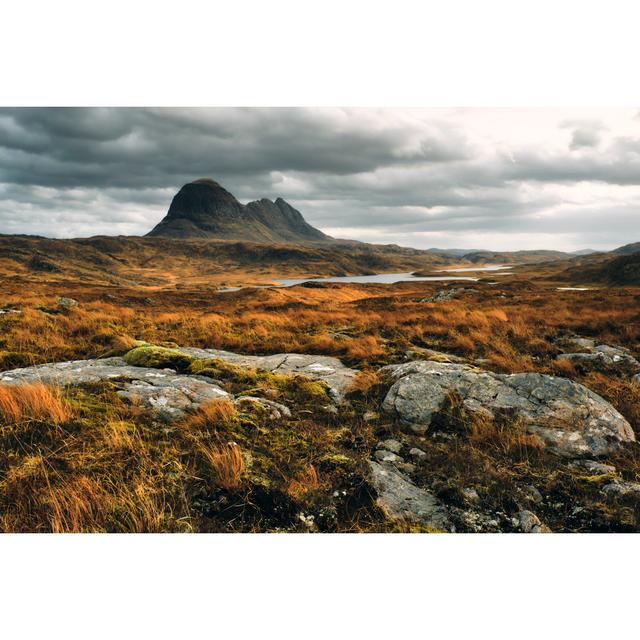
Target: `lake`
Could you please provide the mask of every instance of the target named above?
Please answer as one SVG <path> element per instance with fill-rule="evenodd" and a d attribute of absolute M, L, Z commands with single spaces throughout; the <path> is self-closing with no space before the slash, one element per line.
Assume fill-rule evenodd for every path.
<path fill-rule="evenodd" d="M 218 292 L 229 292 L 238 291 L 244 288 L 272 288 L 289 287 L 308 282 L 327 283 L 392 284 L 400 282 L 417 281 L 463 281 L 476 282 L 479 278 L 467 276 L 416 276 L 411 272 L 404 272 L 400 273 L 393 273 L 353 276 L 339 276 L 320 278 L 310 278 L 276 279 L 277 284 L 269 285 L 254 285 L 246 287 L 233 287 L 221 289 Z M 457 269 L 438 270 L 438 273 L 448 273 L 470 271 L 494 271 L 511 268 L 501 265 L 490 265 L 492 266 Z"/>

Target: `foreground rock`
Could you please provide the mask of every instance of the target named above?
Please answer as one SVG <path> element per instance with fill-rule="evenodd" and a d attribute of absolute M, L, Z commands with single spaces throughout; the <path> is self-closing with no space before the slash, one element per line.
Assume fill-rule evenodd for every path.
<path fill-rule="evenodd" d="M 549 533 L 550 530 L 532 511 L 524 510 L 519 512 L 515 520 L 516 526 L 524 533 Z"/>
<path fill-rule="evenodd" d="M 12 370 L 0 374 L 0 383 L 7 384 L 33 383 L 38 382 L 62 386 L 77 385 L 107 381 L 114 382 L 119 387 L 117 393 L 122 398 L 151 410 L 159 419 L 170 421 L 183 417 L 187 412 L 195 410 L 205 401 L 229 397 L 225 391 L 205 377 L 178 375 L 173 370 L 128 366 L 123 358 L 115 357 L 98 360 L 85 360 L 48 364 Z"/>
<path fill-rule="evenodd" d="M 376 504 L 390 520 L 408 522 L 427 526 L 438 530 L 453 531 L 453 527 L 443 506 L 431 492 L 417 486 L 404 474 L 388 462 L 381 462 L 369 461 L 370 473 L 369 480 L 377 493 Z"/>
<path fill-rule="evenodd" d="M 178 348 L 177 351 L 195 358 L 209 359 L 214 358 L 243 367 L 265 370 L 284 375 L 297 375 L 324 382 L 328 387 L 330 396 L 337 402 L 341 401 L 354 378 L 358 372 L 343 365 L 341 361 L 335 357 L 288 353 L 263 356 L 242 355 L 222 350 L 189 348 Z"/>
<path fill-rule="evenodd" d="M 500 412 L 508 412 L 511 417 L 520 421 L 525 432 L 538 435 L 552 452 L 568 458 L 605 455 L 617 449 L 622 443 L 635 441 L 634 433 L 624 417 L 602 398 L 585 387 L 570 380 L 537 373 L 524 373 L 507 375 L 481 371 L 465 365 L 420 361 L 385 367 L 395 381 L 384 400 L 383 407 L 387 412 L 394 414 L 417 433 L 424 433 L 428 431 L 435 416 L 444 406 L 449 395 L 453 392 L 459 394 L 465 410 L 492 419 Z"/>
<path fill-rule="evenodd" d="M 194 410 L 205 401 L 229 396 L 214 380 L 204 376 L 179 374 L 172 368 L 161 366 L 136 366 L 127 362 L 125 358 L 117 357 L 46 364 L 8 371 L 0 374 L 0 383 L 11 384 L 38 382 L 62 386 L 95 383 L 104 381 L 117 382 L 118 394 L 123 398 L 152 410 L 161 419 L 169 421 L 177 419 Z M 324 382 L 332 399 L 337 402 L 342 400 L 347 389 L 357 372 L 346 367 L 337 358 L 296 354 L 281 354 L 270 356 L 245 356 L 224 351 L 186 348 L 180 349 L 151 348 L 158 352 L 188 356 L 186 360 L 215 358 L 242 367 L 266 370 L 284 375 L 297 375 Z M 244 398 L 235 400 L 240 403 L 253 402 L 262 405 L 274 418 L 291 417 L 288 407 L 260 398 Z M 139 364 L 153 364 L 151 360 Z"/>

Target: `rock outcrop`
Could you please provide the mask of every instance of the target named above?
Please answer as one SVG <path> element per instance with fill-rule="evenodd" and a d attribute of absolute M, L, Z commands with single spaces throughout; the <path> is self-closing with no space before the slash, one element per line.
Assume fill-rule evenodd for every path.
<path fill-rule="evenodd" d="M 331 242 L 334 240 L 306 222 L 301 213 L 279 197 L 273 202 L 265 198 L 243 205 L 229 192 L 216 182 L 210 179 L 200 179 L 183 186 L 173 199 L 166 217 L 146 235 L 179 238 L 207 238 L 230 239 L 259 242 Z"/>
<path fill-rule="evenodd" d="M 632 354 L 630 350 L 624 347 L 620 347 L 601 344 L 596 344 L 595 340 L 584 338 L 575 338 L 569 342 L 574 348 L 577 347 L 579 351 L 564 353 L 557 356 L 557 360 L 565 360 L 589 369 L 602 370 L 617 370 L 635 372 L 640 370 L 640 363 Z"/>
<path fill-rule="evenodd" d="M 205 376 L 177 373 L 176 368 L 164 368 L 156 366 L 136 366 L 129 363 L 122 357 L 53 363 L 12 370 L 0 373 L 0 383 L 11 384 L 39 382 L 61 386 L 76 385 L 106 381 L 117 383 L 119 395 L 125 399 L 150 409 L 161 419 L 169 421 L 182 417 L 186 412 L 194 410 L 205 401 L 230 396 L 215 381 Z M 342 400 L 347 389 L 357 372 L 344 366 L 337 358 L 297 354 L 282 354 L 270 356 L 246 356 L 224 351 L 186 348 L 180 349 L 151 348 L 152 356 L 157 351 L 171 354 L 183 354 L 187 362 L 191 359 L 209 360 L 215 358 L 242 367 L 265 370 L 285 375 L 298 375 L 326 383 L 329 396 L 337 402 Z M 240 397 L 237 402 L 253 401 L 265 407 L 273 417 L 290 417 L 290 410 L 282 405 L 262 398 Z M 178 362 L 173 356 L 168 362 Z"/>
<path fill-rule="evenodd" d="M 0 373 L 0 384 L 14 384 L 39 382 L 60 386 L 77 385 L 107 381 L 116 383 L 118 388 L 117 393 L 124 399 L 153 411 L 158 418 L 169 422 L 182 417 L 188 412 L 196 409 L 205 401 L 229 397 L 226 391 L 205 377 L 180 375 L 173 370 L 128 366 L 123 358 L 115 357 L 96 360 L 83 360 L 48 364 L 18 369 Z"/>
<path fill-rule="evenodd" d="M 626 419 L 605 400 L 582 385 L 567 379 L 537 373 L 497 374 L 476 369 L 465 365 L 422 361 L 417 361 L 385 368 L 394 381 L 383 403 L 383 408 L 409 426 L 417 433 L 425 434 L 452 392 L 459 394 L 465 410 L 492 419 L 500 412 L 508 412 L 511 417 L 520 421 L 525 431 L 538 436 L 552 452 L 568 458 L 605 455 L 617 449 L 622 443 L 635 441 L 634 433 Z"/>
<path fill-rule="evenodd" d="M 189 348 L 179 348 L 175 350 L 192 357 L 205 359 L 214 358 L 239 366 L 265 370 L 285 375 L 298 375 L 323 382 L 327 385 L 329 394 L 335 402 L 340 402 L 354 378 L 358 372 L 343 365 L 339 359 L 327 356 L 287 353 L 263 356 L 243 355 L 222 350 Z"/>

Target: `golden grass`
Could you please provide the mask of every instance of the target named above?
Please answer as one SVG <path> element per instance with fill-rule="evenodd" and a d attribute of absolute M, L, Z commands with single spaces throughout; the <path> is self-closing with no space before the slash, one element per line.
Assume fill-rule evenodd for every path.
<path fill-rule="evenodd" d="M 29 420 L 50 422 L 56 426 L 68 420 L 71 416 L 70 408 L 62 396 L 60 389 L 39 383 L 31 384 L 7 385 L 0 385 L 0 415 L 5 422 L 17 423 Z"/>
<path fill-rule="evenodd" d="M 226 398 L 221 398 L 208 401 L 202 404 L 197 411 L 186 419 L 185 424 L 188 428 L 193 428 L 205 431 L 214 430 L 218 427 L 222 427 L 228 424 L 237 418 L 238 413 L 236 408 L 232 401 Z"/>
<path fill-rule="evenodd" d="M 228 443 L 226 444 L 200 444 L 199 450 L 202 455 L 209 465 L 213 474 L 213 478 L 216 485 L 230 491 L 239 489 L 242 485 L 242 479 L 241 477 L 245 467 L 244 460 L 240 446 L 235 443 Z"/>

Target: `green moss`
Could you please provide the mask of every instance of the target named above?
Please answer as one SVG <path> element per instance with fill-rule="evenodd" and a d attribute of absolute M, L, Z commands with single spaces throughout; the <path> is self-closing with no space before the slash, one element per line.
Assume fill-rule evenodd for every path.
<path fill-rule="evenodd" d="M 601 484 L 607 481 L 618 478 L 618 474 L 614 472 L 603 474 L 599 474 L 588 476 L 577 476 L 576 479 L 585 482 L 592 484 Z"/>
<path fill-rule="evenodd" d="M 182 372 L 187 372 L 195 359 L 174 349 L 164 347 L 147 345 L 137 347 L 125 354 L 124 359 L 126 363 L 132 366 L 156 368 L 167 368 Z"/>
<path fill-rule="evenodd" d="M 187 372 L 209 377 L 218 380 L 228 382 L 232 385 L 231 392 L 236 393 L 252 394 L 257 391 L 272 390 L 277 391 L 299 404 L 311 403 L 315 405 L 329 402 L 328 389 L 324 382 L 312 380 L 302 376 L 286 376 L 269 371 L 240 366 L 214 358 L 209 359 L 193 359 Z"/>

